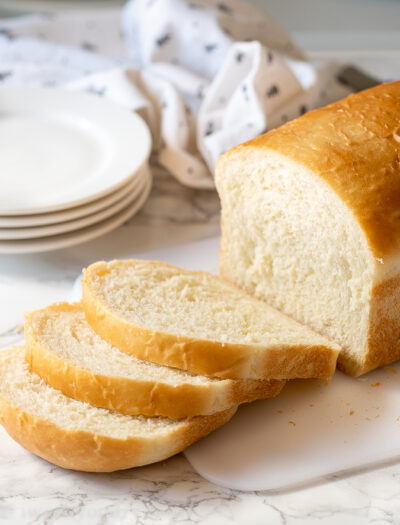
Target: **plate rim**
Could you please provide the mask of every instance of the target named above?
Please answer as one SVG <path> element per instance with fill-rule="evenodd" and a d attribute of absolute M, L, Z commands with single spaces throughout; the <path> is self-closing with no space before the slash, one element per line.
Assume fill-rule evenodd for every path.
<path fill-rule="evenodd" d="M 136 174 L 137 176 L 116 191 L 92 202 L 64 210 L 40 214 L 13 216 L 4 216 L 0 215 L 0 229 L 16 229 L 37 227 L 54 225 L 75 220 L 95 214 L 111 206 L 122 199 L 125 192 L 133 191 L 138 183 L 137 179 L 145 172 L 147 177 L 149 173 L 149 167 L 145 164 Z M 6 223 L 10 220 L 10 224 Z"/>
<path fill-rule="evenodd" d="M 108 233 L 119 227 L 136 214 L 140 210 L 147 200 L 152 188 L 152 176 L 147 181 L 143 192 L 135 203 L 128 206 L 115 215 L 98 223 L 79 230 L 58 235 L 34 239 L 11 241 L 0 241 L 0 255 L 21 255 L 53 251 L 70 247 L 76 245 L 91 241 Z"/>
<path fill-rule="evenodd" d="M 58 204 L 21 208 L 8 208 L 0 207 L 0 215 L 9 216 L 32 215 L 48 213 L 74 208 L 101 198 L 117 190 L 132 180 L 140 169 L 147 163 L 151 152 L 152 140 L 149 128 L 143 118 L 137 113 L 91 93 L 50 86 L 0 86 L 0 102 L 3 97 L 22 99 L 27 105 L 32 98 L 36 101 L 35 108 L 37 113 L 37 100 L 39 100 L 47 110 L 55 104 L 61 113 L 66 114 L 70 111 L 74 115 L 70 108 L 75 106 L 75 116 L 77 111 L 76 106 L 83 105 L 87 111 L 85 119 L 89 120 L 88 115 L 92 112 L 91 119 L 95 113 L 96 117 L 103 112 L 102 118 L 107 118 L 114 122 L 116 118 L 132 129 L 136 127 L 136 134 L 135 149 L 138 160 L 129 168 L 129 175 L 120 175 L 119 180 L 113 183 L 109 183 L 104 189 L 93 192 L 83 197 L 75 197 Z M 138 132 L 143 143 L 142 151 L 138 154 L 136 149 Z M 126 158 L 132 158 L 127 148 L 125 152 Z M 117 129 L 124 127 L 119 124 Z M 63 101 L 60 105 L 60 97 Z M 124 144 L 123 149 L 128 145 Z"/>
<path fill-rule="evenodd" d="M 148 175 L 143 173 L 141 180 L 123 197 L 116 202 L 95 213 L 84 216 L 70 221 L 66 221 L 55 224 L 22 228 L 0 228 L 0 241 L 4 241 L 31 240 L 60 235 L 64 233 L 73 232 L 101 222 L 106 219 L 115 215 L 131 204 L 133 204 L 136 199 L 140 197 L 146 186 Z M 21 234 L 21 236 L 12 237 L 13 232 Z M 6 234 L 3 233 L 6 229 Z"/>

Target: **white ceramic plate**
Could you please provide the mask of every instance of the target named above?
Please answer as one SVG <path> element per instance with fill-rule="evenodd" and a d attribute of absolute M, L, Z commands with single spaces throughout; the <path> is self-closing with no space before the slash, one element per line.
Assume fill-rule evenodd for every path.
<path fill-rule="evenodd" d="M 113 230 L 120 226 L 138 212 L 147 199 L 151 189 L 152 183 L 151 178 L 148 178 L 146 185 L 141 195 L 131 204 L 115 215 L 106 219 L 99 223 L 76 231 L 58 235 L 28 240 L 0 241 L 0 254 L 18 254 L 35 253 L 55 250 L 71 246 L 92 240 Z"/>
<path fill-rule="evenodd" d="M 0 228 L 0 240 L 9 240 L 30 239 L 57 235 L 68 232 L 75 231 L 100 222 L 109 217 L 115 216 L 120 211 L 129 205 L 134 203 L 143 192 L 149 177 L 148 173 L 144 171 L 132 190 L 126 192 L 123 198 L 112 205 L 94 214 L 69 221 L 51 225 L 25 228 Z"/>
<path fill-rule="evenodd" d="M 0 228 L 28 228 L 56 224 L 73 220 L 92 215 L 114 204 L 122 199 L 128 193 L 132 193 L 140 182 L 143 171 L 149 172 L 149 167 L 146 165 L 140 169 L 132 180 L 114 192 L 94 201 L 72 208 L 65 210 L 41 214 L 8 216 L 0 216 Z"/>
<path fill-rule="evenodd" d="M 17 215 L 43 213 L 70 208 L 98 199 L 125 185 L 146 162 L 150 152 L 151 140 L 147 126 L 139 116 L 121 108 L 94 95 L 55 88 L 21 87 L 6 87 L 0 87 L 0 215 Z"/>

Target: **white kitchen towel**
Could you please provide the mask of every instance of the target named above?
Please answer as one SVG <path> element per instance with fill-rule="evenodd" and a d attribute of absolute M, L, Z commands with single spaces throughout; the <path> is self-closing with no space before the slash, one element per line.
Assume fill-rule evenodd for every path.
<path fill-rule="evenodd" d="M 338 66 L 325 64 L 317 65 L 307 61 L 284 30 L 250 3 L 237 0 L 130 0 L 120 14 L 117 10 L 111 11 L 24 17 L 0 23 L 0 83 L 64 85 L 72 89 L 83 89 L 105 97 L 141 114 L 150 127 L 153 137 L 154 159 L 185 185 L 196 188 L 214 188 L 212 173 L 218 157 L 229 148 L 300 115 L 308 110 L 338 99 L 349 92 L 334 80 Z"/>

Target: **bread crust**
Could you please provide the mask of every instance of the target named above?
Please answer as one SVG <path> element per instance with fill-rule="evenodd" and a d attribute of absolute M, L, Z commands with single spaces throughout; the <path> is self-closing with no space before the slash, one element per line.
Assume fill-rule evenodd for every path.
<path fill-rule="evenodd" d="M 400 319 L 400 275 L 374 286 L 372 291 L 371 298 L 369 330 L 363 361 L 353 360 L 341 354 L 338 359 L 338 368 L 347 374 L 356 377 L 368 372 L 378 367 L 392 363 L 400 359 L 400 328 L 398 320 Z"/>
<path fill-rule="evenodd" d="M 88 431 L 63 428 L 50 421 L 46 420 L 18 407 L 0 391 L 0 421 L 11 437 L 26 449 L 48 461 L 64 468 L 92 472 L 109 472 L 144 465 L 165 459 L 181 451 L 195 441 L 206 435 L 229 420 L 235 413 L 237 406 L 208 416 L 198 416 L 184 422 L 177 428 L 166 433 L 161 433 L 144 436 L 135 436 L 125 439 L 119 439 L 92 433 Z M 21 351 L 21 347 L 16 347 L 5 351 L 15 350 Z"/>
<path fill-rule="evenodd" d="M 327 340 L 327 344 L 311 346 L 303 345 L 289 346 L 277 345 L 266 348 L 260 345 L 223 343 L 154 331 L 134 325 L 115 314 L 110 307 L 101 300 L 89 284 L 92 273 L 106 271 L 108 263 L 98 262 L 85 269 L 82 284 L 82 303 L 88 321 L 92 328 L 104 339 L 121 350 L 138 358 L 200 374 L 222 378 L 237 379 L 245 378 L 258 379 L 330 378 L 335 370 L 339 347 Z M 114 264 L 125 264 L 125 262 L 114 262 Z"/>
<path fill-rule="evenodd" d="M 80 305 L 71 305 L 67 303 L 58 303 L 42 310 L 27 313 L 25 319 L 26 359 L 31 369 L 41 377 L 46 383 L 73 398 L 100 407 L 118 411 L 129 415 L 165 416 L 177 419 L 202 415 L 208 415 L 228 409 L 239 404 L 257 399 L 273 397 L 279 394 L 286 382 L 277 380 L 227 380 L 210 384 L 193 384 L 189 383 L 174 385 L 159 381 L 154 381 L 104 375 L 83 368 L 57 355 L 40 337 L 40 328 L 34 319 L 37 313 L 74 311 L 81 310 Z"/>
<path fill-rule="evenodd" d="M 386 258 L 399 257 L 400 245 L 400 81 L 380 85 L 350 96 L 340 101 L 319 109 L 309 112 L 277 129 L 231 149 L 219 159 L 216 170 L 216 180 L 224 175 L 224 166 L 239 156 L 244 158 L 253 150 L 273 150 L 314 172 L 331 187 L 352 212 L 364 233 L 373 256 L 387 262 Z"/>
<path fill-rule="evenodd" d="M 219 159 L 216 170 L 216 181 L 224 179 L 227 164 L 252 154 L 271 150 L 308 169 L 326 183 L 348 208 L 360 228 L 360 234 L 364 235 L 375 267 L 369 303 L 370 308 L 367 341 L 362 357 L 339 354 L 338 367 L 349 375 L 358 376 L 378 367 L 392 362 L 400 358 L 400 184 L 400 81 L 380 85 L 350 96 L 341 101 L 313 111 L 277 129 L 232 149 Z M 230 240 L 222 233 L 220 260 L 220 270 L 224 273 L 223 245 Z"/>
<path fill-rule="evenodd" d="M 89 472 L 110 472 L 144 465 L 163 460 L 174 455 L 228 421 L 236 411 L 236 407 L 208 416 L 200 416 L 191 419 L 183 429 L 177 429 L 166 436 L 134 437 L 123 440 L 100 435 L 84 431 L 61 428 L 54 424 L 20 409 L 13 405 L 0 395 L 0 420 L 9 435 L 25 449 L 50 462 L 63 468 Z"/>

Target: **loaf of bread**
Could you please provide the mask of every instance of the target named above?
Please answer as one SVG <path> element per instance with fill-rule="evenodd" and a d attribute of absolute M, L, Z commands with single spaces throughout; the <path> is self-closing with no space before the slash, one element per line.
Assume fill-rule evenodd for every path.
<path fill-rule="evenodd" d="M 195 441 L 229 420 L 236 411 L 236 407 L 208 416 L 199 416 L 189 419 L 177 420 L 158 417 L 153 418 L 124 415 L 117 412 L 95 407 L 70 398 L 49 386 L 38 376 L 30 371 L 24 357 L 24 347 L 0 350 L 0 421 L 10 435 L 26 449 L 55 464 L 68 469 L 96 472 L 106 472 L 134 467 L 162 460 L 177 453 Z"/>
<path fill-rule="evenodd" d="M 282 379 L 315 377 L 328 378 L 334 373 L 339 347 L 333 343 L 220 278 L 203 272 L 192 272 L 162 263 L 136 260 L 127 261 L 99 262 L 88 267 L 84 272 L 82 304 L 89 324 L 104 339 L 121 350 L 141 359 L 201 374 L 223 378 Z"/>
<path fill-rule="evenodd" d="M 26 359 L 31 369 L 39 375 L 46 383 L 73 398 L 100 407 L 111 409 L 125 414 L 155 416 L 159 415 L 175 418 L 184 418 L 199 415 L 207 415 L 226 410 L 239 404 L 257 399 L 277 396 L 285 382 L 277 380 L 256 380 L 248 379 L 236 380 L 211 378 L 141 360 L 122 352 L 105 341 L 91 329 L 79 304 L 60 303 L 39 310 L 27 313 L 25 317 L 25 337 Z"/>
<path fill-rule="evenodd" d="M 400 358 L 400 82 L 393 82 L 353 95 L 339 102 L 311 112 L 267 134 L 232 149 L 219 160 L 216 170 L 216 184 L 222 203 L 222 230 L 220 269 L 222 276 L 323 335 L 337 342 L 342 348 L 338 361 L 339 367 L 350 375 L 356 376 Z"/>

